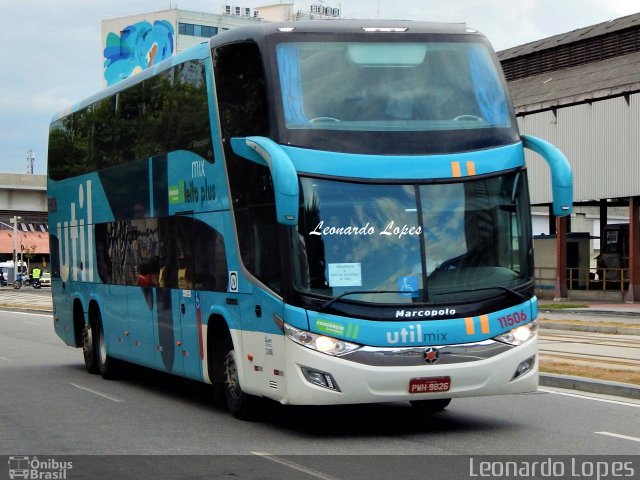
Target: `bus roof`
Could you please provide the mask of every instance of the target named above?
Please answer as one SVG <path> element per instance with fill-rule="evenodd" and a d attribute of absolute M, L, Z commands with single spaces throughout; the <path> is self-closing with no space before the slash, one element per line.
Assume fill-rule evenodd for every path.
<path fill-rule="evenodd" d="M 118 82 L 74 104 L 53 116 L 51 122 L 55 121 L 155 75 L 184 61 L 196 59 L 204 59 L 209 53 L 209 49 L 216 46 L 244 40 L 252 40 L 258 43 L 270 36 L 286 33 L 324 33 L 363 34 L 387 31 L 389 35 L 407 33 L 446 34 L 457 34 L 482 35 L 475 30 L 469 28 L 463 23 L 448 23 L 400 20 L 305 20 L 301 21 L 276 23 L 262 22 L 256 25 L 237 27 L 219 34 L 201 43 L 146 69 L 139 73 Z"/>
<path fill-rule="evenodd" d="M 260 40 L 272 35 L 281 35 L 285 33 L 325 33 L 362 34 L 380 32 L 392 34 L 410 33 L 455 34 L 479 34 L 476 30 L 468 28 L 465 23 L 449 23 L 403 20 L 368 20 L 306 20 L 275 23 L 264 22 L 256 25 L 237 27 L 212 37 L 210 41 L 211 47 L 231 42 L 251 39 L 259 42 Z"/>

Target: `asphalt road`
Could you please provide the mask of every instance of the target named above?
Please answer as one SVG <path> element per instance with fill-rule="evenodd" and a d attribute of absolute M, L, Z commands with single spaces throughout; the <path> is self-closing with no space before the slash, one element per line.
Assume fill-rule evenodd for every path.
<path fill-rule="evenodd" d="M 285 407 L 265 401 L 263 418 L 255 422 L 241 422 L 231 417 L 222 406 L 213 405 L 209 387 L 133 366 L 121 380 L 107 381 L 84 370 L 81 350 L 65 346 L 54 333 L 51 315 L 0 311 L 0 455 L 29 455 L 45 453 L 52 455 L 222 455 L 229 475 L 215 478 L 250 478 L 251 465 L 259 465 L 266 473 L 258 478 L 316 478 L 335 479 L 358 478 L 382 478 L 379 473 L 397 461 L 413 471 L 420 461 L 408 456 L 380 463 L 372 458 L 382 455 L 446 455 L 637 455 L 640 451 L 640 401 L 589 396 L 566 391 L 544 389 L 534 394 L 454 400 L 446 411 L 430 416 L 422 415 L 407 404 L 333 407 Z M 324 456 L 362 455 L 375 457 L 335 457 L 330 463 Z"/>

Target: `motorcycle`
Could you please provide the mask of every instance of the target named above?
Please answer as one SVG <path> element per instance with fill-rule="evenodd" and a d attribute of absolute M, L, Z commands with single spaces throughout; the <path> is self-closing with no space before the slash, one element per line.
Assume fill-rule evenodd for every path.
<path fill-rule="evenodd" d="M 23 286 L 27 286 L 25 287 L 31 286 L 35 289 L 40 289 L 41 287 L 39 279 L 34 279 L 27 277 L 20 276 L 14 281 L 13 286 L 14 289 L 19 290 Z"/>

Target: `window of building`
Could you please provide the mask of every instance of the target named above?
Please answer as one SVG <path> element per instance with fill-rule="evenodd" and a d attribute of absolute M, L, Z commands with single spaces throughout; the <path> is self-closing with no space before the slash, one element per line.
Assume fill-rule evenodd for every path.
<path fill-rule="evenodd" d="M 198 37 L 207 38 L 214 36 L 218 33 L 218 27 L 185 23 L 178 23 L 178 31 L 180 35 L 194 36 Z"/>

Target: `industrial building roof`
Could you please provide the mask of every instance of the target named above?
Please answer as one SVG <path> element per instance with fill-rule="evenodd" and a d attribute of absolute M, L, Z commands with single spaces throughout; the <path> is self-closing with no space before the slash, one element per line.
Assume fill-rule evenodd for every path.
<path fill-rule="evenodd" d="M 601 61 L 518 79 L 509 82 L 509 89 L 516 113 L 520 114 L 591 101 L 632 93 L 640 91 L 640 52 L 638 52 Z"/>
<path fill-rule="evenodd" d="M 519 57 L 544 50 L 601 36 L 622 30 L 636 27 L 640 27 L 640 13 L 634 14 L 578 29 L 531 42 L 502 51 L 499 54 L 500 61 L 504 61 L 514 57 Z"/>
<path fill-rule="evenodd" d="M 522 114 L 628 94 L 640 91 L 640 13 L 628 16 L 554 36 L 499 52 L 498 56 L 508 81 L 511 95 L 517 113 Z"/>

